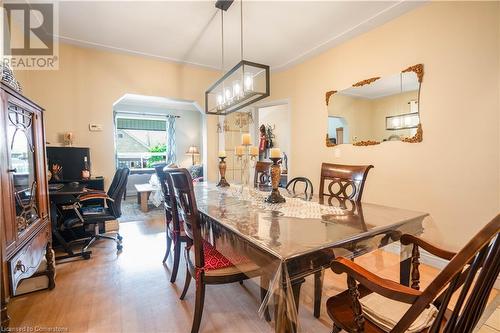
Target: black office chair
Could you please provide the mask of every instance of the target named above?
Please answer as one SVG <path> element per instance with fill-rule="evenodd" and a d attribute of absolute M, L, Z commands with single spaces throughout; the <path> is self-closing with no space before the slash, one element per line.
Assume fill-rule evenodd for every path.
<path fill-rule="evenodd" d="M 127 168 L 117 169 L 107 193 L 99 191 L 94 191 L 86 193 L 78 197 L 76 203 L 80 216 L 74 216 L 64 220 L 63 225 L 63 229 L 71 229 L 77 227 L 93 225 L 94 233 L 92 237 L 90 237 L 81 253 L 89 253 L 88 248 L 96 241 L 100 239 L 109 239 L 116 242 L 118 251 L 122 251 L 122 238 L 117 231 L 115 237 L 108 235 L 110 233 L 100 233 L 99 225 L 107 221 L 115 220 L 122 215 L 121 208 L 121 203 L 123 198 L 123 194 L 126 188 L 128 177 L 130 170 Z M 101 201 L 103 204 L 93 204 Z M 90 205 L 84 205 L 89 202 L 93 203 Z"/>

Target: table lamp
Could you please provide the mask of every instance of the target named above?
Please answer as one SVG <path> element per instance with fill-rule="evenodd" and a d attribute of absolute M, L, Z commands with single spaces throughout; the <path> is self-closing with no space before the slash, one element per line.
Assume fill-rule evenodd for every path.
<path fill-rule="evenodd" d="M 199 155 L 200 154 L 197 146 L 193 145 L 191 146 L 190 146 L 186 152 L 186 155 L 191 155 L 192 159 L 192 165 L 196 164 L 195 163 L 195 155 Z"/>

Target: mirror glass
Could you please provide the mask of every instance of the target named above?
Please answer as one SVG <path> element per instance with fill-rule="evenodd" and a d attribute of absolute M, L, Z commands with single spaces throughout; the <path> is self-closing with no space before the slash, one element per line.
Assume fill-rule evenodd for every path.
<path fill-rule="evenodd" d="M 408 71 L 381 78 L 373 78 L 359 82 L 346 89 L 334 92 L 329 96 L 328 107 L 328 118 L 327 145 L 346 144 L 365 145 L 376 144 L 386 141 L 397 141 L 409 138 L 414 136 L 420 123 L 419 108 L 419 99 L 420 83 L 417 74 L 412 71 Z"/>

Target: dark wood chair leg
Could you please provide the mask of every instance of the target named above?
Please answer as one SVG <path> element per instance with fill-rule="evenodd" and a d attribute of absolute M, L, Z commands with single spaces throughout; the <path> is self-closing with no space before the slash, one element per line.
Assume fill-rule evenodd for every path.
<path fill-rule="evenodd" d="M 314 276 L 314 317 L 319 318 L 320 316 L 322 294 L 323 284 L 323 280 L 324 270 L 315 273 Z"/>
<path fill-rule="evenodd" d="M 172 240 L 169 235 L 167 230 L 166 237 L 166 251 L 163 259 L 163 263 L 165 263 L 167 260 L 170 253 L 171 243 L 172 245 Z"/>
<path fill-rule="evenodd" d="M 269 279 L 263 275 L 261 277 L 261 284 L 260 288 L 261 294 L 261 302 L 263 302 L 267 294 L 269 286 Z M 267 322 L 269 322 L 271 321 L 271 317 L 269 312 L 269 308 L 267 305 L 264 311 L 264 317 Z"/>
<path fill-rule="evenodd" d="M 202 317 L 204 304 L 205 292 L 205 285 L 202 280 L 201 282 L 201 276 L 196 282 L 196 291 L 195 310 L 192 328 L 190 333 L 198 333 Z"/>
<path fill-rule="evenodd" d="M 191 275 L 187 266 L 187 263 L 186 266 L 186 277 L 184 287 L 182 292 L 180 298 L 182 301 L 184 299 L 187 292 L 188 291 L 191 279 Z"/>
<path fill-rule="evenodd" d="M 174 245 L 174 254 L 173 252 L 174 258 L 173 267 L 170 282 L 173 283 L 177 280 L 176 279 L 177 275 L 180 261 L 181 243 L 179 240 L 177 240 Z"/>

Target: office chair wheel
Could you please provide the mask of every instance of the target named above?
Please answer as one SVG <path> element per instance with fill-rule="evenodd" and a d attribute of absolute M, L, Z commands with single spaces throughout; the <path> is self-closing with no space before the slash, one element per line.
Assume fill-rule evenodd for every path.
<path fill-rule="evenodd" d="M 123 247 L 121 244 L 117 244 L 117 251 L 122 251 Z"/>
<path fill-rule="evenodd" d="M 117 239 L 121 242 L 123 238 L 122 236 L 118 234 L 117 237 Z"/>

